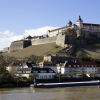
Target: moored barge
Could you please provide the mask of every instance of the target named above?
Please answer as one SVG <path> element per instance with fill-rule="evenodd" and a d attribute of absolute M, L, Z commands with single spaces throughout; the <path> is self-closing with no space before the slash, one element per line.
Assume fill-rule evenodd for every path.
<path fill-rule="evenodd" d="M 95 85 L 99 85 L 100 83 L 100 81 L 98 80 L 92 80 L 94 81 L 89 81 L 75 82 L 69 82 L 55 83 L 40 83 L 36 84 L 35 82 L 34 87 L 36 88 L 52 88 L 61 87 L 65 87 L 78 86 L 86 86 Z"/>

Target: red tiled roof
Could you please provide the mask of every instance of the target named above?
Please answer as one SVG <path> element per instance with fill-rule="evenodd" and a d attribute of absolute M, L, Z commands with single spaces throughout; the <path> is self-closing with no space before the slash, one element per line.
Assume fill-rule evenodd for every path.
<path fill-rule="evenodd" d="M 44 64 L 42 65 L 49 64 L 47 65 L 51 64 L 56 65 L 55 63 L 49 62 L 41 62 L 38 64 Z"/>
<path fill-rule="evenodd" d="M 11 63 L 8 65 L 13 66 L 21 66 L 23 64 L 21 63 Z"/>
<path fill-rule="evenodd" d="M 94 62 L 89 62 L 83 61 L 85 62 L 79 62 L 79 65 L 98 65 Z"/>
<path fill-rule="evenodd" d="M 66 67 L 70 65 L 72 66 L 70 67 L 74 67 L 75 64 L 76 66 L 77 68 L 78 66 L 81 67 L 92 66 L 93 65 L 94 66 L 98 66 L 99 68 L 100 65 L 99 65 L 94 62 L 90 62 L 82 61 L 84 62 L 72 63 L 66 63 L 65 67 Z"/>

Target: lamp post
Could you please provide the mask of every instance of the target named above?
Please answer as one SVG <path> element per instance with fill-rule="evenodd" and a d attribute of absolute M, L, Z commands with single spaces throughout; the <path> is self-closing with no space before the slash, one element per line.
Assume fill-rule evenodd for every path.
<path fill-rule="evenodd" d="M 59 63 L 58 66 L 59 70 L 58 68 L 58 73 L 59 83 L 61 80 L 61 67 Z"/>

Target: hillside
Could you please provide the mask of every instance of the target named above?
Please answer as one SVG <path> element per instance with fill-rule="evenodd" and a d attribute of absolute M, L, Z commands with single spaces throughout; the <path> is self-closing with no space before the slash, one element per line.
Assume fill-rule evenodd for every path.
<path fill-rule="evenodd" d="M 76 51 L 75 55 L 78 57 L 84 56 L 88 56 L 93 58 L 96 59 L 100 59 L 100 44 L 93 44 L 89 45 L 85 46 L 87 47 L 82 48 L 78 48 Z"/>
<path fill-rule="evenodd" d="M 49 54 L 55 55 L 56 53 L 62 49 L 62 48 L 56 45 L 56 43 L 47 43 L 49 44 L 44 44 L 31 46 L 23 49 L 24 50 L 20 50 L 13 52 L 7 53 L 3 53 L 4 56 L 13 56 L 18 58 L 22 58 L 32 56 L 30 55 L 43 56 Z"/>
<path fill-rule="evenodd" d="M 46 44 L 36 45 L 25 48 L 22 50 L 17 51 L 9 53 L 3 53 L 4 56 L 11 56 L 19 58 L 23 58 L 31 56 L 31 55 L 42 56 L 50 54 L 54 55 L 61 50 L 63 49 L 55 44 L 57 43 L 50 43 Z M 94 44 L 90 45 L 85 46 L 87 47 L 81 48 L 77 48 L 76 52 L 73 54 L 77 57 L 88 56 L 96 59 L 100 59 L 100 44 Z"/>

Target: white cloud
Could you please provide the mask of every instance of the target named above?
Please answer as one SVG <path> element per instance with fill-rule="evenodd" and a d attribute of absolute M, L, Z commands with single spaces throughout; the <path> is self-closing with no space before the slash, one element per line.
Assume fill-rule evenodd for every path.
<path fill-rule="evenodd" d="M 30 35 L 33 36 L 38 36 L 46 34 L 48 30 L 54 29 L 58 27 L 46 26 L 44 27 L 43 27 L 35 29 L 29 29 L 24 31 L 24 34 L 18 35 L 13 32 L 9 30 L 6 30 L 2 32 L 0 32 L 0 50 L 1 50 L 6 47 L 10 46 L 11 42 L 14 41 L 19 40 L 24 38 L 25 35 L 25 37 Z"/>
<path fill-rule="evenodd" d="M 11 42 L 17 40 L 19 40 L 23 38 L 23 35 L 17 35 L 10 31 L 11 30 L 7 30 L 3 32 L 0 32 L 0 50 L 1 50 L 6 47 L 10 46 Z"/>
<path fill-rule="evenodd" d="M 47 26 L 46 26 L 39 28 L 35 29 L 31 29 L 25 30 L 24 34 L 25 32 L 25 36 L 30 36 L 28 35 L 34 36 L 38 36 L 46 34 L 48 30 L 54 29 L 58 27 Z"/>

